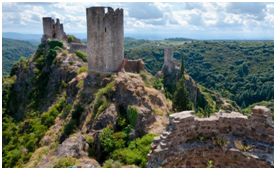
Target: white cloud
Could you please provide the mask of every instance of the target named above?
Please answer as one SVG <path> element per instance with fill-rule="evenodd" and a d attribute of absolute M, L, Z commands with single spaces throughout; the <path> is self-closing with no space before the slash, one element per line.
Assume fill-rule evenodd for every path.
<path fill-rule="evenodd" d="M 190 32 L 199 30 L 201 34 L 210 35 L 210 32 L 217 31 L 227 33 L 231 32 L 231 33 L 244 31 L 245 32 L 267 32 L 274 34 L 274 4 L 266 3 L 234 3 L 212 2 L 190 2 L 186 3 L 180 2 L 173 3 L 157 2 L 138 2 L 132 3 L 98 2 L 77 2 L 79 3 L 63 2 L 55 3 L 49 2 L 45 3 L 35 2 L 18 3 L 14 2 L 4 2 L 2 5 L 2 28 L 4 32 L 12 30 L 16 32 L 20 32 L 20 25 L 27 27 L 29 26 L 31 32 L 37 32 L 42 33 L 43 30 L 41 22 L 43 17 L 59 18 L 60 22 L 64 24 L 64 28 L 66 32 L 86 32 L 86 8 L 93 6 L 110 6 L 114 8 L 124 8 L 124 22 L 125 34 L 127 31 L 134 32 L 150 32 L 154 33 L 157 29 L 159 31 L 179 33 L 184 32 Z"/>

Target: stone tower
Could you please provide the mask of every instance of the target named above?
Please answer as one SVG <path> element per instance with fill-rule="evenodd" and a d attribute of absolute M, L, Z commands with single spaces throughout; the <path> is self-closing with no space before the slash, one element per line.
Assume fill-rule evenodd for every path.
<path fill-rule="evenodd" d="M 53 20 L 51 17 L 43 17 L 43 34 L 44 32 L 42 39 L 41 38 L 41 43 L 45 43 L 50 37 L 50 39 L 54 39 L 61 40 L 66 39 L 66 35 L 63 28 L 63 24 L 60 24 L 58 17 L 55 24 L 54 18 Z"/>
<path fill-rule="evenodd" d="M 55 24 L 54 20 L 50 17 L 43 17 L 43 33 L 47 35 L 52 37 L 52 31 Z"/>
<path fill-rule="evenodd" d="M 175 62 L 173 60 L 173 48 L 165 48 L 164 53 L 164 66 L 165 64 L 168 68 L 168 71 L 169 73 L 173 70 L 175 66 Z"/>
<path fill-rule="evenodd" d="M 112 7 L 91 7 L 86 9 L 87 27 L 87 45 L 88 67 L 89 72 L 93 71 L 98 72 L 116 72 L 122 63 L 124 58 L 124 34 L 123 13 L 123 9 L 119 9 L 119 8 L 114 11 Z M 105 9 L 108 11 L 105 14 Z"/>

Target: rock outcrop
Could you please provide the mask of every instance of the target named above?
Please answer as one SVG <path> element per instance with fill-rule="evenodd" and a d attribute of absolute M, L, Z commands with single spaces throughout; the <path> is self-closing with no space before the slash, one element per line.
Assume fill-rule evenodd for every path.
<path fill-rule="evenodd" d="M 93 126 L 93 129 L 96 130 L 100 130 L 107 127 L 108 125 L 112 125 L 113 128 L 116 129 L 116 122 L 118 118 L 116 109 L 114 105 L 115 104 L 112 104 L 102 112 L 97 118 Z"/>
<path fill-rule="evenodd" d="M 95 160 L 88 157 L 88 155 L 87 151 L 89 146 L 86 142 L 86 137 L 78 133 L 78 134 L 67 139 L 61 144 L 58 145 L 55 150 L 50 151 L 46 154 L 41 157 L 41 159 L 36 167 L 37 168 L 43 168 L 54 167 L 54 166 L 59 158 L 70 157 L 77 158 L 76 165 L 79 165 L 84 168 L 98 168 L 100 167 L 99 163 Z"/>
<path fill-rule="evenodd" d="M 136 137 L 140 137 L 149 132 L 150 132 L 150 126 L 156 122 L 159 124 L 154 126 L 163 126 L 157 122 L 157 116 L 166 117 L 168 113 L 171 108 L 171 102 L 168 102 L 163 94 L 154 88 L 150 88 L 146 87 L 142 79 L 138 74 L 128 73 L 119 73 L 118 77 L 113 79 L 107 78 L 103 80 L 103 84 L 106 84 L 112 81 L 116 82 L 115 83 L 115 91 L 113 95 L 113 102 L 119 105 L 126 111 L 128 106 L 132 106 L 138 109 L 139 114 L 136 120 L 136 124 L 135 129 L 138 134 L 136 134 Z M 161 133 L 161 129 L 160 131 L 157 133 Z"/>
<path fill-rule="evenodd" d="M 78 134 L 75 136 L 71 137 L 67 139 L 61 144 L 58 145 L 56 149 L 56 152 L 57 158 L 64 157 L 72 157 L 77 158 L 79 159 L 81 157 L 86 157 L 88 156 L 87 151 L 89 146 L 88 145 L 86 142 L 86 138 L 83 136 L 79 134 Z"/>
<path fill-rule="evenodd" d="M 147 156 L 149 160 L 146 167 L 177 167 L 198 168 L 207 167 L 211 159 L 211 167 L 226 167 L 230 168 L 237 167 L 274 167 L 274 126 L 272 122 L 270 110 L 262 106 L 257 106 L 252 109 L 252 115 L 246 116 L 236 112 L 226 113 L 221 112 L 209 118 L 199 118 L 193 115 L 194 111 L 187 111 L 173 114 L 169 116 L 169 122 L 167 125 L 166 130 L 160 137 L 155 137 L 151 146 L 152 151 Z M 241 141 L 242 143 L 238 146 L 235 141 Z M 250 146 L 252 148 L 249 153 L 247 150 Z"/>

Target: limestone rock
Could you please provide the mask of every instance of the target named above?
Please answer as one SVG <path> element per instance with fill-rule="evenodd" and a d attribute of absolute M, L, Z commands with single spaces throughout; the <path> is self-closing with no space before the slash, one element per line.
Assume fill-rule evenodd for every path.
<path fill-rule="evenodd" d="M 112 126 L 115 130 L 116 126 L 116 122 L 118 118 L 117 116 L 117 112 L 115 107 L 114 104 L 112 104 L 102 112 L 97 118 L 94 124 L 93 129 L 96 130 L 100 130 L 107 127 L 108 124 L 112 125 Z"/>
<path fill-rule="evenodd" d="M 79 134 L 78 134 L 75 136 L 71 137 L 67 139 L 61 144 L 58 145 L 56 149 L 56 153 L 58 158 L 63 157 L 67 157 L 72 156 L 70 157 L 78 158 L 88 156 L 87 152 L 88 148 L 88 144 L 86 142 L 86 138 L 83 136 Z"/>

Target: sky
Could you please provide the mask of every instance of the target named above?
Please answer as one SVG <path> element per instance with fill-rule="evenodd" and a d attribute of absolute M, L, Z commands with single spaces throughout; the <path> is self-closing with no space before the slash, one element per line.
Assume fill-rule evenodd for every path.
<path fill-rule="evenodd" d="M 124 36 L 130 36 L 136 38 L 161 39 L 173 37 L 181 37 L 199 39 L 274 39 L 274 2 L 181 2 L 92 2 L 79 2 L 75 3 L 71 2 L 2 2 L 2 32 L 14 32 L 28 34 L 43 34 L 42 21 L 42 17 L 46 17 L 59 18 L 61 23 L 63 23 L 65 32 L 68 34 L 78 33 L 79 34 L 86 34 L 87 30 L 86 25 L 86 8 L 93 6 L 109 6 L 115 9 L 120 8 L 124 8 Z"/>

